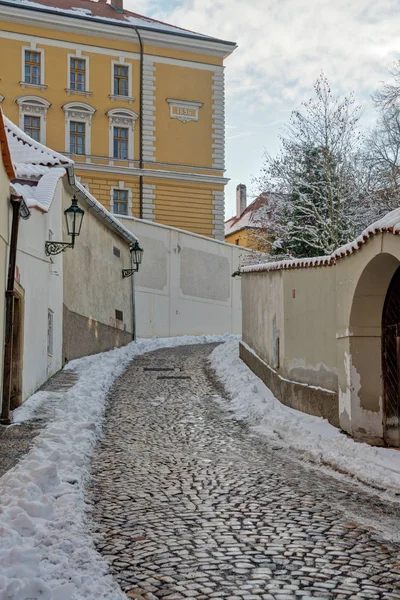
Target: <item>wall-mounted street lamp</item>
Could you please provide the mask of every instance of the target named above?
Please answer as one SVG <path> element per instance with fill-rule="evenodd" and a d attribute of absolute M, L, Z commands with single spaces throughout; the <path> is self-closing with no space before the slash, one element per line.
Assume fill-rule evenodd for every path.
<path fill-rule="evenodd" d="M 68 235 L 72 238 L 72 242 L 61 242 L 49 241 L 45 242 L 45 252 L 47 256 L 51 255 L 55 255 L 65 251 L 68 248 L 74 248 L 75 241 L 75 237 L 79 236 L 83 220 L 84 212 L 78 205 L 78 202 L 74 194 L 71 206 L 64 211 L 64 216 L 65 214 Z"/>
<path fill-rule="evenodd" d="M 138 272 L 141 261 L 142 263 L 143 250 L 140 246 L 137 240 L 132 244 L 131 243 L 130 250 L 132 259 L 132 263 L 133 267 L 130 269 L 122 269 L 122 277 L 125 278 L 129 277 L 133 275 L 133 273 Z"/>

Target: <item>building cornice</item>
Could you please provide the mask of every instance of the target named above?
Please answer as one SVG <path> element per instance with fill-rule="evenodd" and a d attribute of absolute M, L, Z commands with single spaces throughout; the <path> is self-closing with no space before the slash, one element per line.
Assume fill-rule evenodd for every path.
<path fill-rule="evenodd" d="M 18 6 L 8 0 L 0 0 L 1 10 L 1 19 L 25 25 L 27 24 L 38 27 L 43 27 L 64 32 L 99 37 L 105 37 L 109 39 L 132 43 L 136 36 L 134 26 L 128 23 L 116 21 L 111 23 L 105 19 L 68 14 L 46 8 L 40 8 L 39 5 L 33 6 L 24 5 Z M 191 52 L 225 58 L 231 54 L 238 46 L 234 43 L 184 32 L 163 31 L 143 26 L 137 25 L 136 28 L 140 30 L 143 42 L 147 45 Z M 101 31 L 98 30 L 101 23 Z"/>
<path fill-rule="evenodd" d="M 137 177 L 142 176 L 150 178 L 157 178 L 198 183 L 202 183 L 220 185 L 226 185 L 229 181 L 229 179 L 224 177 L 191 173 L 187 173 L 146 168 L 141 169 L 132 167 L 113 166 L 80 162 L 75 162 L 75 167 L 76 171 L 87 171 L 104 173 L 128 175 Z"/>

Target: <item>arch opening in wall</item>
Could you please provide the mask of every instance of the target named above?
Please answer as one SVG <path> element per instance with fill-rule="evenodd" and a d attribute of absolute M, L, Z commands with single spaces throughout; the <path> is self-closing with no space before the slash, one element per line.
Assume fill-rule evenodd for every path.
<path fill-rule="evenodd" d="M 349 330 L 350 334 L 349 355 L 346 359 L 347 369 L 347 385 L 350 395 L 350 409 L 351 431 L 355 437 L 374 443 L 382 443 L 385 438 L 384 424 L 385 420 L 384 392 L 383 387 L 382 338 L 382 321 L 387 294 L 392 278 L 400 266 L 399 260 L 391 254 L 381 253 L 374 257 L 364 269 L 358 281 L 354 294 L 350 316 Z"/>
<path fill-rule="evenodd" d="M 385 443 L 391 446 L 400 446 L 400 268 L 398 268 L 395 273 L 390 283 L 387 293 L 384 306 L 382 318 L 382 368 L 383 390 L 383 435 Z"/>

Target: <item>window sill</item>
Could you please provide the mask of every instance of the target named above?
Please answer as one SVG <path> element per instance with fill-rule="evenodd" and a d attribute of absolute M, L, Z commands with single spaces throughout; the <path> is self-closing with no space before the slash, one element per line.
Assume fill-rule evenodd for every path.
<path fill-rule="evenodd" d="M 92 95 L 92 92 L 85 90 L 78 90 L 70 88 L 66 88 L 65 90 L 68 96 L 74 95 L 75 94 L 79 95 L 83 95 L 87 98 Z"/>
<path fill-rule="evenodd" d="M 42 92 L 46 90 L 48 86 L 43 84 L 35 84 L 21 81 L 19 82 L 22 89 L 29 88 L 31 88 L 40 89 Z"/>
<path fill-rule="evenodd" d="M 108 96 L 110 98 L 112 102 L 117 101 L 126 101 L 130 103 L 128 104 L 132 104 L 134 102 L 135 98 L 133 97 L 121 95 L 112 95 L 112 94 Z"/>

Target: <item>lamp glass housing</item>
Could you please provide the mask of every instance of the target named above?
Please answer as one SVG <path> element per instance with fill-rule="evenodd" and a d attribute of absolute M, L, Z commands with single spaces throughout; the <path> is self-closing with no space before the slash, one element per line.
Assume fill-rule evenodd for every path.
<path fill-rule="evenodd" d="M 141 264 L 142 260 L 143 253 L 143 249 L 140 246 L 137 240 L 131 245 L 131 246 L 130 250 L 133 262 L 136 266 L 137 267 Z"/>
<path fill-rule="evenodd" d="M 73 239 L 80 234 L 84 212 L 78 205 L 78 201 L 74 195 L 71 206 L 64 211 L 66 222 L 68 235 L 72 237 Z"/>

